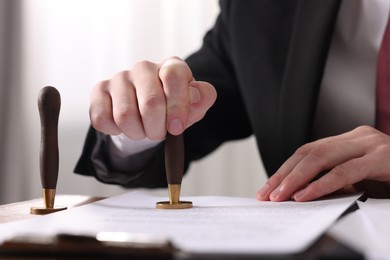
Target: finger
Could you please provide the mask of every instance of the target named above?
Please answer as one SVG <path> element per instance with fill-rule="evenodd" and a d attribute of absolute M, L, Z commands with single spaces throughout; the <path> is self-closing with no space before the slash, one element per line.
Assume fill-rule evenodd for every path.
<path fill-rule="evenodd" d="M 189 84 L 190 106 L 186 128 L 190 127 L 193 124 L 199 121 L 203 118 L 206 113 L 215 102 L 217 97 L 217 93 L 215 89 L 211 84 L 207 82 L 197 81 L 191 81 Z"/>
<path fill-rule="evenodd" d="M 283 164 L 267 181 L 257 193 L 257 199 L 264 201 L 270 200 L 270 195 L 282 182 L 291 172 L 298 163 L 309 153 L 311 148 L 310 144 L 303 146 L 296 151 L 290 158 L 286 160 Z"/>
<path fill-rule="evenodd" d="M 363 157 L 352 159 L 344 163 L 337 166 L 324 176 L 308 185 L 307 187 L 297 192 L 292 196 L 294 200 L 303 202 L 304 201 L 310 201 L 335 192 L 359 182 L 367 178 L 372 172 L 372 159 L 369 158 L 373 156 L 363 156 Z"/>
<path fill-rule="evenodd" d="M 193 79 L 191 71 L 186 63 L 180 59 L 174 58 L 168 60 L 163 63 L 159 71 L 159 76 L 162 82 L 166 100 L 166 123 L 167 129 L 171 134 L 176 135 L 181 134 L 185 130 L 185 126 L 187 125 L 190 101 L 189 98 L 189 92 L 188 83 Z"/>
<path fill-rule="evenodd" d="M 89 113 L 91 124 L 96 130 L 109 135 L 118 135 L 121 131 L 117 126 L 113 118 L 112 113 L 112 106 L 111 97 L 108 92 L 108 81 L 103 81 L 97 84 L 96 84 L 91 93 L 90 100 L 90 104 Z"/>
<path fill-rule="evenodd" d="M 308 155 L 311 151 L 317 147 L 323 146 L 328 143 L 340 141 L 354 140 L 362 135 L 372 133 L 372 127 L 363 126 L 357 128 L 352 131 L 342 134 L 335 136 L 324 138 L 311 143 L 306 144 L 299 148 L 278 170 L 275 174 L 271 176 L 261 189 L 257 192 L 257 198 L 260 200 L 270 200 L 271 193 L 276 192 L 272 195 L 276 198 L 276 194 L 279 193 L 280 189 L 284 189 L 281 185 L 285 178 L 290 175 L 292 171 L 300 161 Z"/>
<path fill-rule="evenodd" d="M 351 159 L 360 157 L 364 155 L 364 149 L 356 140 L 348 140 L 344 141 L 333 141 L 324 143 L 312 148 L 308 154 L 301 159 L 287 176 L 283 180 L 279 186 L 270 194 L 270 200 L 275 201 L 282 201 L 290 199 L 293 194 L 311 181 L 320 173 L 326 170 L 329 170 Z"/>
<path fill-rule="evenodd" d="M 286 160 L 283 164 L 268 180 L 263 186 L 257 193 L 257 199 L 265 201 L 270 200 L 270 196 L 272 192 L 273 192 L 280 186 L 283 181 L 293 170 L 300 161 L 307 156 L 314 147 L 319 146 L 331 141 L 331 138 L 324 138 L 311 143 L 306 144 L 297 149 L 295 153 Z M 275 197 L 275 192 L 274 195 Z"/>
<path fill-rule="evenodd" d="M 377 138 L 379 131 L 371 127 L 367 126 L 360 126 L 353 130 L 344 134 L 339 135 L 318 140 L 312 143 L 307 144 L 298 149 L 281 167 L 267 182 L 259 191 L 257 194 L 257 198 L 260 200 L 270 200 L 270 196 L 274 191 L 274 197 L 279 192 L 285 188 L 281 184 L 285 179 L 285 178 L 290 175 L 295 168 L 297 164 L 303 160 L 312 150 L 322 146 L 328 143 L 334 142 L 351 141 L 355 140 L 357 146 L 359 141 L 362 142 L 362 137 L 366 139 L 363 142 L 365 145 L 359 147 L 361 153 L 364 153 L 364 147 L 368 148 L 377 142 L 368 139 Z M 383 139 L 379 139 L 379 143 L 383 143 Z M 290 196 L 286 195 L 286 199 Z M 317 174 L 321 172 L 316 172 Z"/>
<path fill-rule="evenodd" d="M 135 90 L 129 79 L 129 71 L 124 71 L 115 75 L 110 82 L 110 86 L 109 86 L 112 99 L 113 107 L 113 117 L 116 124 L 120 130 L 122 132 L 129 138 L 133 140 L 141 140 L 146 138 L 146 135 L 143 126 L 138 108 L 138 105 Z"/>
<path fill-rule="evenodd" d="M 374 128 L 366 126 L 355 128 L 351 133 L 355 139 L 349 142 L 354 144 L 350 146 L 347 144 L 344 145 L 343 150 L 348 150 L 349 148 L 356 151 L 355 158 L 352 157 L 337 165 L 326 174 L 316 181 L 311 184 L 305 189 L 300 190 L 293 195 L 293 198 L 298 201 L 303 201 L 312 200 L 331 193 L 340 192 L 340 190 L 356 190 L 357 183 L 361 183 L 362 180 L 372 180 L 386 182 L 390 180 L 388 173 L 390 170 L 390 165 L 383 163 L 388 160 L 390 153 L 390 147 L 388 144 L 388 138 L 383 134 Z M 357 151 L 360 150 L 361 155 L 360 157 Z"/>
<path fill-rule="evenodd" d="M 164 139 L 166 134 L 166 103 L 163 88 L 160 80 L 158 77 L 158 68 L 156 64 L 145 61 L 136 64 L 131 73 L 138 76 L 133 78 L 133 83 L 136 89 L 138 104 L 144 130 L 147 137 L 152 140 L 158 141 Z"/>

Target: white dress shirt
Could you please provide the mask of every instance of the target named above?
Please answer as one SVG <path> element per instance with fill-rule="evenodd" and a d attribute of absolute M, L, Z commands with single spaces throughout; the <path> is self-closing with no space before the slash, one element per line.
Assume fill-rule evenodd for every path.
<path fill-rule="evenodd" d="M 375 93 L 377 56 L 386 26 L 389 13 L 390 4 L 390 0 L 343 0 L 336 23 L 336 27 L 331 44 L 322 82 L 315 118 L 314 127 L 314 139 L 340 134 L 351 130 L 360 125 L 375 125 Z"/>

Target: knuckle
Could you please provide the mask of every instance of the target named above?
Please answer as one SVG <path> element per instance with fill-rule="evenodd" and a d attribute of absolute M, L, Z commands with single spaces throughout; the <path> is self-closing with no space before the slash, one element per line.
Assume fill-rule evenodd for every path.
<path fill-rule="evenodd" d="M 165 103 L 165 99 L 163 98 L 158 97 L 154 96 L 150 96 L 143 101 L 144 103 L 140 104 L 140 114 L 142 117 L 143 124 L 146 126 L 152 126 L 165 125 L 166 108 Z M 157 127 L 152 127 L 151 131 L 148 131 L 148 133 L 157 132 L 159 128 Z"/>
<path fill-rule="evenodd" d="M 281 183 L 284 179 L 286 177 L 282 172 L 278 171 L 268 179 L 266 183 L 272 188 L 274 188 L 281 184 Z"/>
<path fill-rule="evenodd" d="M 172 60 L 183 61 L 180 57 L 174 55 L 174 56 L 169 57 L 168 60 Z"/>
<path fill-rule="evenodd" d="M 179 62 L 171 63 L 173 62 L 166 64 L 165 64 L 161 67 L 159 72 L 160 78 L 163 81 L 178 81 L 183 79 L 184 78 L 189 81 L 192 77 L 192 75 L 189 69 L 184 62 Z"/>
<path fill-rule="evenodd" d="M 172 56 L 166 59 L 161 63 L 162 65 L 163 66 L 171 64 L 186 64 L 184 60 L 177 56 Z"/>
<path fill-rule="evenodd" d="M 319 170 L 325 170 L 329 169 L 330 166 L 331 168 L 331 161 L 327 160 L 328 156 L 329 150 L 326 146 L 322 145 L 319 146 L 311 150 L 310 155 L 312 163 L 313 162 L 315 162 L 315 167 Z"/>
<path fill-rule="evenodd" d="M 374 128 L 370 126 L 366 125 L 363 125 L 361 126 L 356 127 L 353 131 L 357 132 L 357 133 L 362 135 L 373 134 L 377 134 L 378 132 L 379 131 Z"/>
<path fill-rule="evenodd" d="M 102 81 L 101 81 L 95 84 L 93 88 L 92 89 L 92 93 L 99 92 L 106 92 L 107 90 L 107 86 L 109 85 L 109 81 L 108 80 L 104 80 Z"/>
<path fill-rule="evenodd" d="M 340 186 L 344 187 L 348 182 L 348 170 L 344 164 L 342 164 L 335 166 L 331 171 L 337 181 L 340 185 Z"/>
<path fill-rule="evenodd" d="M 108 124 L 109 120 L 108 121 L 104 114 L 100 113 L 90 113 L 90 117 L 91 125 L 97 130 L 103 130 L 107 124 Z"/>
<path fill-rule="evenodd" d="M 118 126 L 122 127 L 126 126 L 129 122 L 131 120 L 135 117 L 135 113 L 134 112 L 129 105 L 125 104 L 123 104 L 116 108 L 116 109 L 114 113 L 114 120 Z"/>
<path fill-rule="evenodd" d="M 150 94 L 143 99 L 142 104 L 143 110 L 146 111 L 160 110 L 164 109 L 165 105 L 165 100 L 164 96 L 160 95 Z"/>
<path fill-rule="evenodd" d="M 298 148 L 295 152 L 296 155 L 303 156 L 309 153 L 311 149 L 311 147 L 310 143 L 306 144 L 305 144 Z"/>
<path fill-rule="evenodd" d="M 114 80 L 118 80 L 122 81 L 128 79 L 129 77 L 129 72 L 130 71 L 124 70 L 122 71 L 121 71 L 115 74 L 113 77 Z"/>
<path fill-rule="evenodd" d="M 141 71 L 150 70 L 156 68 L 157 65 L 151 61 L 143 60 L 135 63 L 133 67 L 133 71 L 135 71 L 137 73 Z"/>
<path fill-rule="evenodd" d="M 316 158 L 321 158 L 325 156 L 328 152 L 328 149 L 324 145 L 321 145 L 317 146 L 315 148 L 311 149 L 310 154 L 312 156 Z"/>
<path fill-rule="evenodd" d="M 96 113 L 97 110 L 103 106 L 108 102 L 108 96 L 110 96 L 109 90 L 108 88 L 109 82 L 107 81 L 101 81 L 94 85 L 90 93 L 89 99 L 90 105 L 90 113 L 92 112 Z"/>
<path fill-rule="evenodd" d="M 107 117 L 106 115 L 99 113 L 94 113 L 90 114 L 90 119 L 92 127 L 98 131 L 103 133 L 106 134 L 112 135 L 119 134 L 119 130 L 116 126 L 112 121 L 112 119 Z"/>
<path fill-rule="evenodd" d="M 169 65 L 162 67 L 160 70 L 160 78 L 164 81 L 176 81 L 183 77 L 184 74 L 185 76 L 185 71 L 182 67 L 173 65 Z"/>

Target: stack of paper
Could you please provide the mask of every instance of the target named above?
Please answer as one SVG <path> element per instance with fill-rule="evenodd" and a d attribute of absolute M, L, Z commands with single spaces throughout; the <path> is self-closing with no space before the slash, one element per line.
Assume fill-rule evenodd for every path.
<path fill-rule="evenodd" d="M 231 253 L 240 254 L 291 254 L 301 252 L 307 248 L 328 229 L 347 208 L 356 201 L 359 195 L 301 203 L 295 202 L 260 202 L 254 199 L 245 198 L 208 196 L 196 197 L 185 197 L 181 199 L 192 201 L 194 205 L 193 209 L 175 210 L 163 210 L 155 208 L 155 203 L 167 198 L 152 196 L 143 192 L 132 192 L 122 195 L 99 201 L 95 203 L 37 218 L 0 225 L 0 243 L 17 235 L 25 234 L 40 235 L 55 235 L 61 233 L 90 235 L 94 236 L 100 232 L 124 232 L 134 234 L 147 234 L 158 237 L 166 237 L 178 248 L 185 252 L 207 254 Z"/>
<path fill-rule="evenodd" d="M 390 199 L 369 199 L 365 202 L 358 202 L 359 207 L 360 209 L 348 215 L 331 228 L 329 233 L 334 237 L 349 245 L 356 250 L 364 254 L 367 259 L 376 259 L 381 260 L 386 259 L 390 259 Z"/>

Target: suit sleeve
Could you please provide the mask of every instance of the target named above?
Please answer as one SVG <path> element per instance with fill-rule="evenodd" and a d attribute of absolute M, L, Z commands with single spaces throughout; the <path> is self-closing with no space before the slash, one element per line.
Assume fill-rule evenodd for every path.
<path fill-rule="evenodd" d="M 202 48 L 186 59 L 196 80 L 207 81 L 214 85 L 218 94 L 217 100 L 213 107 L 209 110 L 203 119 L 185 131 L 184 135 L 185 145 L 185 168 L 188 169 L 190 162 L 202 158 L 213 151 L 226 141 L 248 137 L 252 132 L 235 75 L 234 63 L 230 55 L 231 51 L 228 28 L 229 14 L 229 6 L 228 1 L 220 1 L 221 12 L 217 19 L 214 27 L 205 35 Z M 88 132 L 81 156 L 74 171 L 79 174 L 95 176 L 98 180 L 106 183 L 117 184 L 127 187 L 163 187 L 167 185 L 165 176 L 163 143 L 159 146 L 129 157 L 127 165 L 132 165 L 131 169 L 119 169 L 107 155 L 108 138 L 91 127 Z"/>

